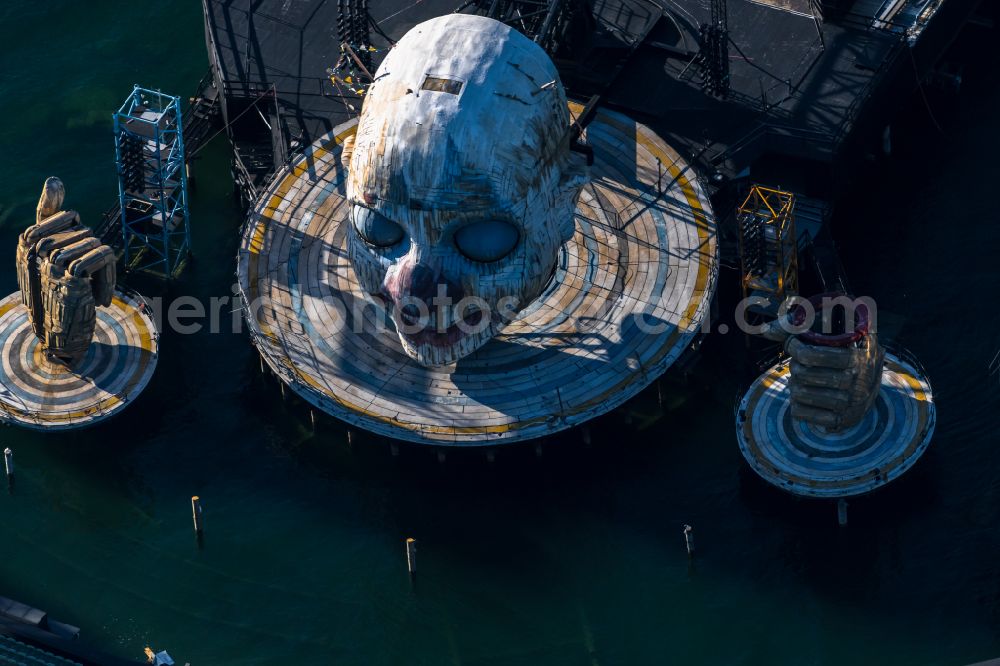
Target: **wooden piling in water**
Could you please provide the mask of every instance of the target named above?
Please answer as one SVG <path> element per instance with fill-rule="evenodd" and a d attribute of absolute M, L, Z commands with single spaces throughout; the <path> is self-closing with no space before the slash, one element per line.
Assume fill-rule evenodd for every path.
<path fill-rule="evenodd" d="M 407 538 L 405 542 L 406 546 L 406 552 L 408 572 L 412 578 L 416 573 L 416 540 L 413 538 Z"/>
<path fill-rule="evenodd" d="M 687 553 L 689 557 L 693 557 L 694 553 L 694 545 L 693 530 L 692 526 L 685 524 L 683 531 Z"/>
<path fill-rule="evenodd" d="M 192 496 L 191 501 L 192 511 L 194 530 L 197 535 L 201 535 L 203 532 L 203 526 L 202 509 L 199 496 Z"/>
<path fill-rule="evenodd" d="M 9 447 L 4 449 L 4 460 L 7 480 L 9 485 L 13 484 L 14 476 L 14 471 L 13 452 Z"/>

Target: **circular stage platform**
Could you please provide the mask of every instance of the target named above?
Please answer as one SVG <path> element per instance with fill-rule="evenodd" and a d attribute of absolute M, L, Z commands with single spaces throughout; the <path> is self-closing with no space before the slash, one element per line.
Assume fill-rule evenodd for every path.
<path fill-rule="evenodd" d="M 887 352 L 880 391 L 873 407 L 858 425 L 839 433 L 829 433 L 791 417 L 788 360 L 775 365 L 753 383 L 739 405 L 737 429 L 741 452 L 755 472 L 771 484 L 796 495 L 823 498 L 842 498 L 867 493 L 900 476 L 914 464 L 927 448 L 935 427 L 935 409 L 930 384 L 918 365 Z"/>
<path fill-rule="evenodd" d="M 84 357 L 74 369 L 48 358 L 33 331 L 19 292 L 0 300 L 0 344 L 2 348 L 2 366 L 0 370 L 0 421 L 45 431 L 78 428 L 94 424 L 120 411 L 148 385 L 156 365 L 158 346 L 158 334 L 153 320 L 138 295 L 117 291 L 109 308 L 98 307 L 94 340 Z"/>
<path fill-rule="evenodd" d="M 349 207 L 345 198 L 345 170 L 340 158 L 341 143 L 356 131 L 356 120 L 338 127 L 274 177 L 250 214 L 239 253 L 238 278 L 252 336 L 265 361 L 295 392 L 316 407 L 351 424 L 393 438 L 440 445 L 471 446 L 523 440 L 556 432 L 613 409 L 651 383 L 686 349 L 706 318 L 717 275 L 716 229 L 707 195 L 682 159 L 649 129 L 617 113 L 601 111 L 586 130 L 596 161 L 578 203 L 575 236 L 563 246 L 553 280 L 540 297 L 485 346 L 448 369 L 423 367 L 405 355 L 386 313 L 367 300 L 358 285 L 346 251 Z M 375 318 L 387 325 L 376 331 Z"/>

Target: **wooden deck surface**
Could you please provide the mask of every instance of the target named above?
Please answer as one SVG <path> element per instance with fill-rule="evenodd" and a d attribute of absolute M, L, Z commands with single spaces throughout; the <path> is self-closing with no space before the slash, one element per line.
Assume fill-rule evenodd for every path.
<path fill-rule="evenodd" d="M 109 308 L 98 307 L 94 339 L 83 360 L 72 369 L 46 358 L 40 342 L 32 331 L 27 311 L 18 291 L 0 301 L 0 348 L 2 355 L 0 370 L 0 421 L 41 430 L 55 430 L 75 428 L 91 425 L 123 409 L 148 383 L 155 369 L 158 351 L 158 335 L 152 317 L 140 309 L 140 302 L 136 296 L 118 290 Z"/>
<path fill-rule="evenodd" d="M 753 470 L 771 484 L 796 495 L 837 498 L 867 493 L 898 477 L 911 467 L 927 448 L 934 430 L 935 410 L 930 384 L 916 365 L 887 352 L 880 394 L 871 410 L 858 425 L 843 432 L 834 434 L 791 418 L 788 384 L 789 373 L 787 361 L 777 364 L 756 380 L 742 400 L 737 415 L 737 431 L 741 451 Z"/>
<path fill-rule="evenodd" d="M 576 234 L 562 249 L 555 278 L 546 291 L 491 342 L 450 369 L 426 368 L 407 358 L 385 313 L 368 302 L 358 286 L 346 253 L 347 213 L 340 143 L 356 130 L 356 120 L 337 127 L 273 180 L 249 218 L 239 251 L 238 277 L 254 341 L 267 363 L 294 391 L 316 407 L 351 424 L 397 439 L 446 445 L 482 445 L 528 439 L 567 428 L 612 409 L 640 391 L 664 372 L 690 343 L 707 314 L 717 275 L 716 226 L 705 191 L 675 152 L 648 129 L 619 114 L 602 111 L 586 131 L 596 155 L 592 181 L 578 200 Z"/>

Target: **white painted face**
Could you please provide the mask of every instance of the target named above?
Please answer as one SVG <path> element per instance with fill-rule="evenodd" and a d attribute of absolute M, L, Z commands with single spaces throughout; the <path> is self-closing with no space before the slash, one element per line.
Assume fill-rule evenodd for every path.
<path fill-rule="evenodd" d="M 569 117 L 565 95 L 553 63 L 539 46 L 503 24 L 483 17 L 454 14 L 426 21 L 410 30 L 388 54 L 376 74 L 364 104 L 350 162 L 347 192 L 352 207 L 349 252 L 363 290 L 388 305 L 405 353 L 424 365 L 448 365 L 484 345 L 513 316 L 537 297 L 553 273 L 560 246 L 572 236 L 575 201 L 586 176 L 585 158 L 569 151 Z"/>

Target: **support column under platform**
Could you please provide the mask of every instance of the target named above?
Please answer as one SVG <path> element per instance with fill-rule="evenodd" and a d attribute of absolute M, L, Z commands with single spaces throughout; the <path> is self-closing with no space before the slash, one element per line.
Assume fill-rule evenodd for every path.
<path fill-rule="evenodd" d="M 98 307 L 94 338 L 83 359 L 71 367 L 49 356 L 33 332 L 27 311 L 17 291 L 0 301 L 0 421 L 39 430 L 53 431 L 89 426 L 117 413 L 136 397 L 149 382 L 155 369 L 158 353 L 158 333 L 150 311 L 140 296 L 118 290 L 109 307 Z"/>

